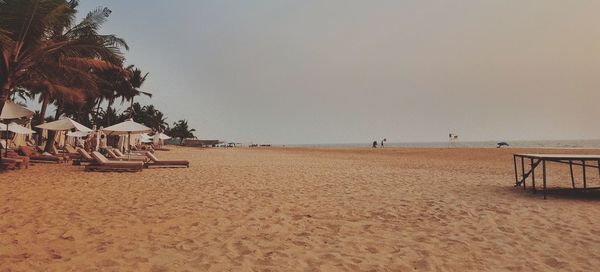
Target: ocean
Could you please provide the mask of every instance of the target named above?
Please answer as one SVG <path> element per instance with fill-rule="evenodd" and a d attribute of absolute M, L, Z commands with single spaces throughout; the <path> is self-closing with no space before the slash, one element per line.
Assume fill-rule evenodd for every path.
<path fill-rule="evenodd" d="M 505 141 L 511 147 L 553 148 L 600 148 L 600 139 L 598 140 L 542 140 L 536 141 L 532 140 L 524 141 Z M 411 147 L 416 148 L 420 147 L 425 148 L 445 148 L 449 147 L 466 148 L 496 148 L 498 141 L 458 141 L 450 143 L 446 141 L 444 142 L 398 142 L 400 143 L 388 142 L 384 143 L 384 147 Z M 371 147 L 372 142 L 366 142 L 364 143 L 327 144 L 306 144 L 284 145 L 290 147 Z"/>

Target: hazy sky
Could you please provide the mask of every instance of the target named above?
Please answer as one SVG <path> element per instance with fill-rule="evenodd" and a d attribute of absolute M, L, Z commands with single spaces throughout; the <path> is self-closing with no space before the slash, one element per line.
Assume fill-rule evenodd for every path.
<path fill-rule="evenodd" d="M 356 1 L 346 0 L 308 1 L 262 0 L 244 1 L 82 0 L 80 11 L 86 12 L 98 6 L 108 6 L 113 12 L 102 31 L 124 37 L 131 47 L 126 60 L 151 73 L 143 89 L 155 94 L 150 101 L 170 117 L 169 123 L 179 119 L 188 119 L 199 137 L 262 143 L 332 143 L 367 142 L 385 137 L 390 141 L 445 141 L 449 132 L 459 134 L 462 140 L 562 139 L 600 139 L 600 33 L 600 1 L 528 0 L 466 1 Z"/>

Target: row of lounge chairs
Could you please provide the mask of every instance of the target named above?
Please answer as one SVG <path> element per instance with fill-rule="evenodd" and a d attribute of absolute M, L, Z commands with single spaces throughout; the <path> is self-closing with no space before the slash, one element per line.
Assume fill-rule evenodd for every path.
<path fill-rule="evenodd" d="M 19 148 L 19 153 L 24 156 L 28 157 L 32 162 L 45 162 L 62 163 L 66 162 L 69 158 L 68 156 L 61 156 L 41 153 L 31 147 L 27 146 L 22 146 L 20 147 Z"/>
<path fill-rule="evenodd" d="M 58 153 L 55 148 L 53 154 L 43 152 L 35 146 L 20 146 L 14 150 L 10 150 L 6 152 L 6 156 L 0 159 L 0 170 L 11 170 L 28 168 L 30 162 L 53 163 L 61 163 L 65 162 L 69 160 L 68 154 Z"/>
<path fill-rule="evenodd" d="M 80 148 L 75 148 L 69 145 L 65 145 L 64 150 L 60 152 L 53 146 L 51 153 L 47 153 L 43 152 L 35 146 L 22 146 L 17 149 L 18 153 L 14 151 L 9 151 L 6 157 L 0 158 L 0 170 L 11 170 L 28 168 L 29 162 L 56 163 L 63 163 L 73 159 L 73 164 L 86 164 L 86 170 L 93 171 L 140 171 L 144 168 L 155 167 L 189 167 L 189 161 L 185 160 L 159 160 L 153 153 L 153 149 L 138 150 L 126 155 L 116 148 L 107 150 L 107 155 L 109 158 L 98 152 L 92 152 L 91 154 Z"/>
<path fill-rule="evenodd" d="M 117 149 L 111 149 L 107 150 L 107 154 L 111 159 L 96 151 L 90 153 L 78 147 L 77 151 L 81 158 L 74 160 L 74 164 L 86 164 L 86 170 L 91 171 L 140 171 L 144 168 L 155 167 L 189 167 L 189 161 L 185 160 L 160 160 L 155 155 L 150 152 L 144 152 L 132 155 L 126 155 L 122 153 Z"/>

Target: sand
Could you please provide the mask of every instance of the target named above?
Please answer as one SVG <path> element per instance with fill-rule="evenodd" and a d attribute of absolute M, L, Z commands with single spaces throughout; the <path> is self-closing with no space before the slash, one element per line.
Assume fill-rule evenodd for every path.
<path fill-rule="evenodd" d="M 77 166 L 36 164 L 29 169 L 0 174 L 0 271 L 373 271 L 596 271 L 600 265 L 600 195 L 553 193 L 544 201 L 541 195 L 515 188 L 511 153 L 525 150 L 505 149 L 321 149 L 262 148 L 210 149 L 176 148 L 170 152 L 157 152 L 160 158 L 188 158 L 192 163 L 189 169 L 146 169 L 140 173 L 89 173 Z M 549 185 L 570 186 L 564 166 L 551 166 Z M 600 185 L 598 173 L 593 171 L 591 182 Z"/>

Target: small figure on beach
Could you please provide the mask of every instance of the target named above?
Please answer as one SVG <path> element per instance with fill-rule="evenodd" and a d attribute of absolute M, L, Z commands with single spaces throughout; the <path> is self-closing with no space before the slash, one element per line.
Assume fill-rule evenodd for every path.
<path fill-rule="evenodd" d="M 384 142 L 388 141 L 387 140 L 385 137 L 381 142 L 381 145 L 380 145 L 382 149 L 384 146 Z"/>
<path fill-rule="evenodd" d="M 510 145 L 506 142 L 498 142 L 497 144 L 497 148 L 506 147 L 507 147 Z"/>
<path fill-rule="evenodd" d="M 377 148 L 377 141 L 373 141 L 372 148 Z"/>

